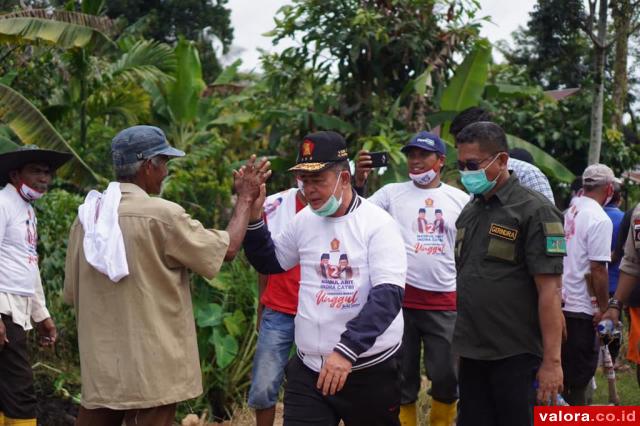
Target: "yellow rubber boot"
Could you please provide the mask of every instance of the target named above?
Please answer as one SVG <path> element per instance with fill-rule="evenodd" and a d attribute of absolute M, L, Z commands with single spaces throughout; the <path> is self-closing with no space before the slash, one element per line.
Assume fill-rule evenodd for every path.
<path fill-rule="evenodd" d="M 4 413 L 2 412 L 0 412 L 0 426 L 5 426 L 4 417 Z"/>
<path fill-rule="evenodd" d="M 449 404 L 444 403 L 434 400 L 432 400 L 430 412 L 430 419 L 429 426 L 449 426 L 453 425 L 456 415 L 456 411 L 457 401 Z"/>
<path fill-rule="evenodd" d="M 36 419 L 15 419 L 7 417 L 4 417 L 4 426 L 37 426 L 37 422 Z"/>
<path fill-rule="evenodd" d="M 400 411 L 399 418 L 401 426 L 417 426 L 417 418 L 416 403 L 410 404 L 404 404 L 400 406 Z"/>

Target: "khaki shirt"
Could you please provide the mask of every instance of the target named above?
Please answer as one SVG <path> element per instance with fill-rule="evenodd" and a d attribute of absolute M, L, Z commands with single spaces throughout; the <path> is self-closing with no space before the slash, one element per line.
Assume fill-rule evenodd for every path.
<path fill-rule="evenodd" d="M 495 360 L 526 353 L 542 357 L 543 348 L 538 315 L 538 294 L 534 276 L 541 274 L 561 275 L 563 271 L 563 257 L 566 253 L 561 213 L 540 193 L 520 185 L 514 174 L 488 201 L 479 196 L 465 206 L 456 223 L 457 230 L 455 250 L 457 274 L 457 318 L 453 340 L 454 351 L 463 357 L 482 360 Z"/>
<path fill-rule="evenodd" d="M 624 248 L 624 256 L 621 261 L 619 269 L 624 272 L 633 276 L 640 277 L 640 257 L 639 253 L 640 249 L 640 203 L 634 209 L 631 219 L 628 233 Z"/>
<path fill-rule="evenodd" d="M 122 231 L 130 274 L 116 284 L 87 263 L 83 250 L 83 228 L 77 219 L 70 230 L 65 270 L 64 296 L 66 301 L 73 304 L 76 312 L 82 378 L 82 404 L 85 408 L 138 409 L 169 404 L 196 397 L 202 393 L 201 374 L 189 281 L 189 270 L 211 279 L 219 271 L 229 243 L 227 232 L 206 230 L 198 221 L 194 220 L 178 205 L 160 198 L 151 197 L 136 185 L 123 183 L 121 187 L 122 197 L 119 209 L 119 224 Z"/>

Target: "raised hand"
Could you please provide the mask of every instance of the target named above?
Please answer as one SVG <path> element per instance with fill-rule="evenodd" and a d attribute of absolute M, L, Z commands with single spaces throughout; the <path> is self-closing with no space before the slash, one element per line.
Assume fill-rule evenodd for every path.
<path fill-rule="evenodd" d="M 362 149 L 358 154 L 356 162 L 355 171 L 355 186 L 360 187 L 365 186 L 368 176 L 372 169 L 372 161 L 368 151 Z"/>
<path fill-rule="evenodd" d="M 256 156 L 252 155 L 245 165 L 238 170 L 233 170 L 234 180 L 234 188 L 239 197 L 241 198 L 245 197 L 252 202 L 260 196 L 260 186 L 265 183 L 267 179 L 271 176 L 270 163 L 266 158 L 262 158 L 261 160 L 256 162 Z"/>

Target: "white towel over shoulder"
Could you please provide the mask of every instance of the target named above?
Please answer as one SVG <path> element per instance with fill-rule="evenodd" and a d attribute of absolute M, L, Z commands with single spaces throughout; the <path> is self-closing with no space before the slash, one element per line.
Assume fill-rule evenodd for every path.
<path fill-rule="evenodd" d="M 121 198 L 120 184 L 112 181 L 104 193 L 93 190 L 89 192 L 83 204 L 79 206 L 78 216 L 84 230 L 83 246 L 87 262 L 100 272 L 108 276 L 112 282 L 117 282 L 129 274 L 123 238 L 118 219 L 118 210 Z"/>

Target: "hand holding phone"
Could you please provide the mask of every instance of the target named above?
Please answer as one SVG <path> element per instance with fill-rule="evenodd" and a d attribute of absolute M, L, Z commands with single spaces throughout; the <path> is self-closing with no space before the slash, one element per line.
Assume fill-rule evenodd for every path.
<path fill-rule="evenodd" d="M 384 167 L 388 166 L 389 157 L 389 153 L 385 151 L 381 151 L 379 152 L 370 152 L 369 155 L 371 158 L 371 167 L 375 168 Z"/>

